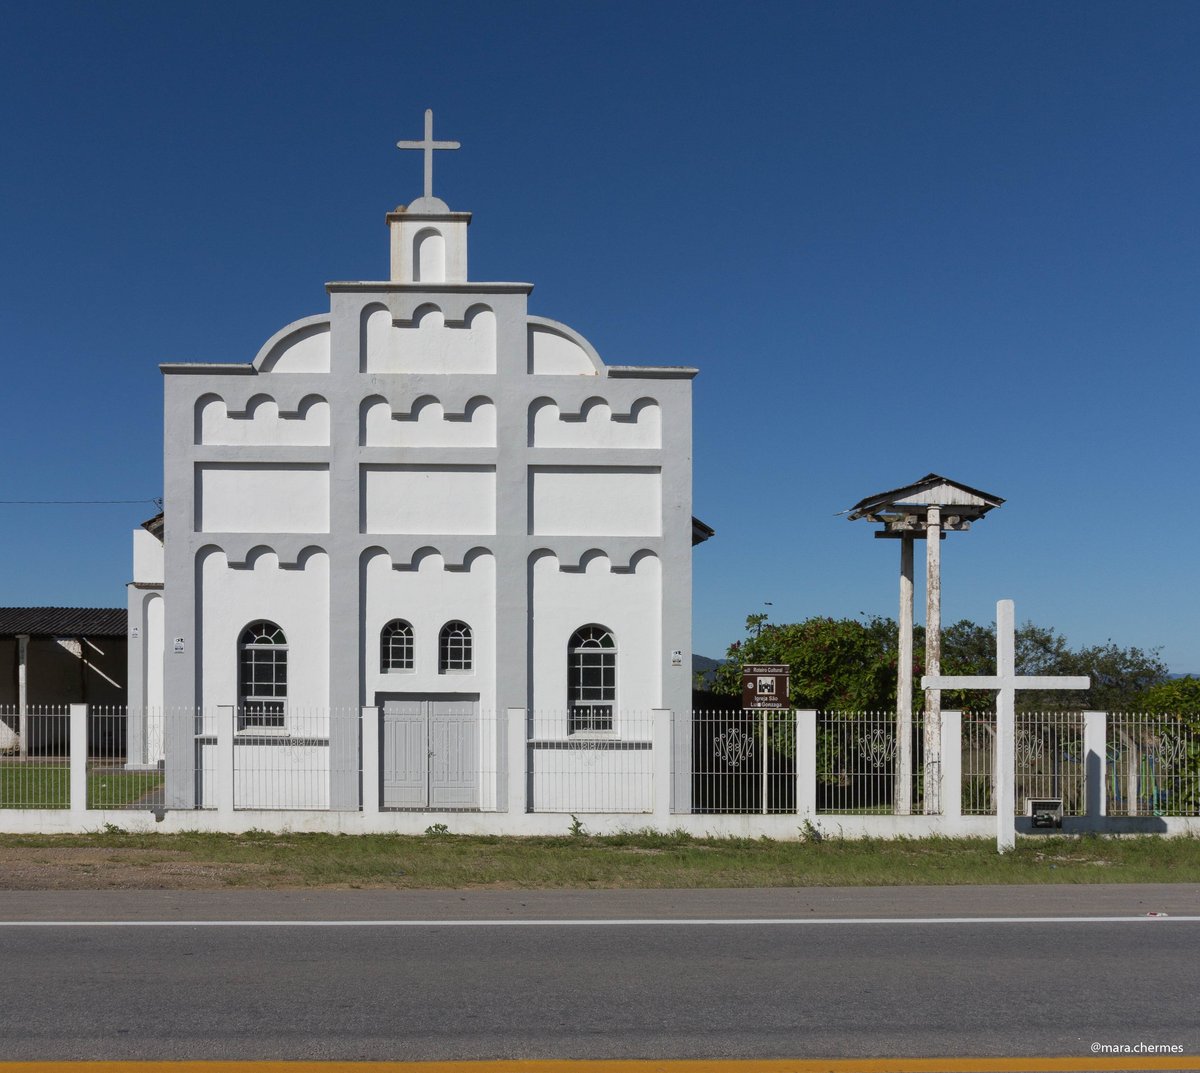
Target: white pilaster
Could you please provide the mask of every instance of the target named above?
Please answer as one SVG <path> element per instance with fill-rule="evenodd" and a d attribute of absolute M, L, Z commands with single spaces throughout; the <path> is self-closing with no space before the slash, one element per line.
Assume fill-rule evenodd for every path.
<path fill-rule="evenodd" d="M 74 825 L 78 826 L 86 819 L 87 803 L 88 720 L 88 707 L 84 704 L 70 704 L 69 709 L 69 807 Z M 22 734 L 22 746 L 26 739 Z"/>
<path fill-rule="evenodd" d="M 530 762 L 526 709 L 518 707 L 506 708 L 507 756 L 507 809 L 509 813 L 523 813 L 528 810 L 527 789 L 527 769 Z"/>
<path fill-rule="evenodd" d="M 1107 713 L 1102 711 L 1085 711 L 1083 715 L 1084 723 L 1085 791 L 1086 815 L 1090 818 L 1106 816 L 1107 745 L 1106 734 Z"/>
<path fill-rule="evenodd" d="M 361 775 L 362 795 L 361 806 L 364 816 L 379 816 L 381 800 L 380 731 L 380 709 L 376 707 L 363 707 L 361 711 Z"/>
<path fill-rule="evenodd" d="M 798 816 L 815 820 L 817 809 L 817 730 L 816 726 L 817 714 L 816 710 L 799 710 L 794 713 L 796 720 L 796 754 L 797 810 Z"/>
<path fill-rule="evenodd" d="M 957 819 L 962 816 L 962 778 L 961 711 L 950 710 L 941 712 L 941 766 L 940 791 L 941 815 L 946 818 Z"/>

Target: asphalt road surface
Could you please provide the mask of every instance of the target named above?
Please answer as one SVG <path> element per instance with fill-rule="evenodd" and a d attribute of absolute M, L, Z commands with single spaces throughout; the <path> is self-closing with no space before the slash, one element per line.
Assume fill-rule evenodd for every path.
<path fill-rule="evenodd" d="M 0 892 L 0 1057 L 7 1059 L 252 1059 L 705 1058 L 1088 1055 L 1092 1043 L 1180 1045 L 1189 1055 L 1200 1051 L 1200 887 L 1166 886 L 628 892 Z"/>

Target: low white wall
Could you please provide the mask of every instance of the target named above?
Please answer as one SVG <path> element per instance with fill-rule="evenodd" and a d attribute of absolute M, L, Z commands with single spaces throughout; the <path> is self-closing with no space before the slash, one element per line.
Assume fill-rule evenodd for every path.
<path fill-rule="evenodd" d="M 16 834 L 80 833 L 103 831 L 108 824 L 130 832 L 244 831 L 423 834 L 430 825 L 443 824 L 455 834 L 538 836 L 567 834 L 573 820 L 569 813 L 384 812 L 372 816 L 352 812 L 239 810 L 227 814 L 214 810 L 183 810 L 166 812 L 159 821 L 152 812 L 128 810 L 95 810 L 78 815 L 70 810 L 30 810 L 0 809 L 0 831 Z M 948 824 L 938 817 L 914 816 L 900 817 L 857 815 L 671 815 L 668 822 L 655 822 L 651 816 L 623 814 L 581 815 L 587 833 L 607 834 L 654 829 L 664 832 L 683 831 L 698 837 L 766 837 L 783 841 L 800 841 L 805 819 L 809 819 L 827 838 L 961 837 L 995 838 L 995 816 L 961 817 Z M 1147 834 L 1200 837 L 1200 817 L 1137 818 L 1101 818 L 1098 822 L 1067 819 L 1062 834 L 1093 832 L 1110 835 Z"/>

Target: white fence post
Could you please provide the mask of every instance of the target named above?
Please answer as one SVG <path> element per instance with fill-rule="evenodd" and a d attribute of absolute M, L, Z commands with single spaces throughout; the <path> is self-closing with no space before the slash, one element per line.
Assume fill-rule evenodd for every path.
<path fill-rule="evenodd" d="M 797 815 L 815 821 L 817 809 L 817 712 L 813 710 L 797 710 L 793 712 L 796 722 L 796 755 L 795 760 L 797 785 L 796 796 Z"/>
<path fill-rule="evenodd" d="M 235 809 L 235 781 L 234 758 L 235 707 L 231 705 L 218 705 L 215 710 L 216 714 L 216 738 L 217 736 L 215 783 L 217 812 L 225 816 L 231 816 Z"/>
<path fill-rule="evenodd" d="M 530 805 L 527 790 L 527 780 L 531 774 L 532 757 L 528 742 L 527 715 L 525 708 L 511 707 L 506 709 L 507 757 L 507 792 L 506 809 L 509 813 L 529 811 Z"/>
<path fill-rule="evenodd" d="M 941 816 L 956 820 L 962 816 L 962 781 L 961 710 L 941 711 Z"/>
<path fill-rule="evenodd" d="M 362 707 L 361 715 L 361 808 L 364 815 L 376 816 L 380 813 L 381 797 L 380 736 L 380 709 L 376 707 Z"/>
<path fill-rule="evenodd" d="M 69 807 L 74 825 L 80 825 L 85 819 L 88 805 L 87 798 L 88 728 L 88 706 L 84 704 L 70 704 L 69 709 Z"/>
<path fill-rule="evenodd" d="M 651 767 L 652 773 L 652 813 L 655 819 L 665 826 L 671 820 L 672 768 L 673 711 L 669 709 L 651 709 L 652 727 L 651 737 L 652 741 Z"/>
<path fill-rule="evenodd" d="M 1089 817 L 1102 817 L 1106 815 L 1107 803 L 1105 789 L 1107 774 L 1106 770 L 1107 752 L 1106 727 L 1107 713 L 1102 711 L 1085 711 L 1083 715 L 1084 725 L 1085 787 L 1085 815 Z"/>

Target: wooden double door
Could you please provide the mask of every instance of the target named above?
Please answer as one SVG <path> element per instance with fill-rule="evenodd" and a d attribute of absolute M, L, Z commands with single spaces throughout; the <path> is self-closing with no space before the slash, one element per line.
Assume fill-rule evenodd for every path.
<path fill-rule="evenodd" d="M 479 807 L 479 728 L 478 695 L 456 694 L 388 694 L 378 694 L 376 702 L 382 713 L 382 805 L 386 808 L 409 809 L 474 809 Z"/>

